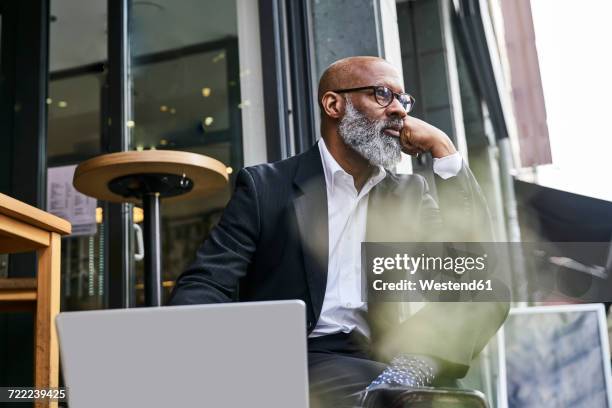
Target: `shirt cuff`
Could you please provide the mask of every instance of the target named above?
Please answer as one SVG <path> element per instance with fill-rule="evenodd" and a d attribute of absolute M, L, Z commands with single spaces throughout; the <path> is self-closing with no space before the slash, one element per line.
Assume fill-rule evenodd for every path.
<path fill-rule="evenodd" d="M 459 152 L 440 158 L 434 158 L 433 169 L 434 173 L 440 177 L 445 180 L 449 178 L 457 175 L 461 169 L 462 165 L 462 158 Z"/>

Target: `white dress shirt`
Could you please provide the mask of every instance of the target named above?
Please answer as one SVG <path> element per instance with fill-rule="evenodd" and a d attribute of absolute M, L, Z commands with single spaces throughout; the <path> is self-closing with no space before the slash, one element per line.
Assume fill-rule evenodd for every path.
<path fill-rule="evenodd" d="M 327 283 L 321 313 L 315 328 L 309 336 L 313 337 L 342 332 L 347 333 L 356 330 L 369 337 L 369 328 L 363 316 L 367 309 L 367 303 L 361 300 L 361 243 L 365 240 L 368 203 L 368 195 L 371 189 L 385 178 L 386 172 L 382 166 L 372 175 L 359 192 L 355 189 L 353 177 L 341 168 L 326 147 L 324 140 L 320 138 L 318 144 L 324 171 L 327 192 L 329 243 Z M 434 159 L 434 172 L 444 179 L 457 175 L 461 168 L 462 160 L 459 152 L 441 159 Z"/>

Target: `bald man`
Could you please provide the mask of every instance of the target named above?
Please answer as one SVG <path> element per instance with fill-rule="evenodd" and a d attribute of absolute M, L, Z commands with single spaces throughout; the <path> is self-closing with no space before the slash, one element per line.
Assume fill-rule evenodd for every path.
<path fill-rule="evenodd" d="M 353 407 L 372 389 L 389 386 L 416 386 L 436 384 L 442 379 L 463 377 L 473 359 L 503 322 L 508 310 L 507 304 L 429 304 L 405 321 L 401 321 L 397 303 L 365 303 L 361 297 L 360 242 L 455 240 L 492 240 L 490 223 L 484 199 L 474 178 L 447 135 L 430 124 L 408 115 L 415 101 L 405 92 L 398 71 L 383 59 L 372 57 L 353 57 L 334 62 L 321 76 L 318 94 L 321 112 L 321 139 L 306 152 L 278 162 L 244 168 L 237 174 L 235 191 L 219 223 L 197 252 L 196 260 L 178 279 L 169 303 L 174 305 L 242 301 L 300 299 L 306 304 L 310 390 L 312 407 Z M 429 152 L 433 156 L 438 202 L 432 197 L 425 179 L 418 175 L 396 175 L 393 170 L 401 158 L 401 151 L 411 155 Z"/>

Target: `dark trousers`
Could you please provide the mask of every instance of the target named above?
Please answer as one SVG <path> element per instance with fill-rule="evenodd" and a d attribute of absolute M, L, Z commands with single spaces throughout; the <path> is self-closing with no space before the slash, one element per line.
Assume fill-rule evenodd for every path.
<path fill-rule="evenodd" d="M 310 407 L 315 408 L 341 408 L 356 407 L 362 391 L 386 368 L 386 364 L 371 360 L 367 339 L 357 333 L 339 333 L 330 335 L 308 339 L 308 353 L 310 396 Z"/>

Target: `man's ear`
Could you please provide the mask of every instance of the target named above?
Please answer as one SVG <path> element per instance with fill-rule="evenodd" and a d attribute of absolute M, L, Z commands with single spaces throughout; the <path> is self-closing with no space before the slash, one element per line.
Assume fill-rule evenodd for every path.
<path fill-rule="evenodd" d="M 328 91 L 323 94 L 321 101 L 322 108 L 328 117 L 338 119 L 342 117 L 344 113 L 345 107 L 345 100 L 340 95 L 332 91 Z"/>

